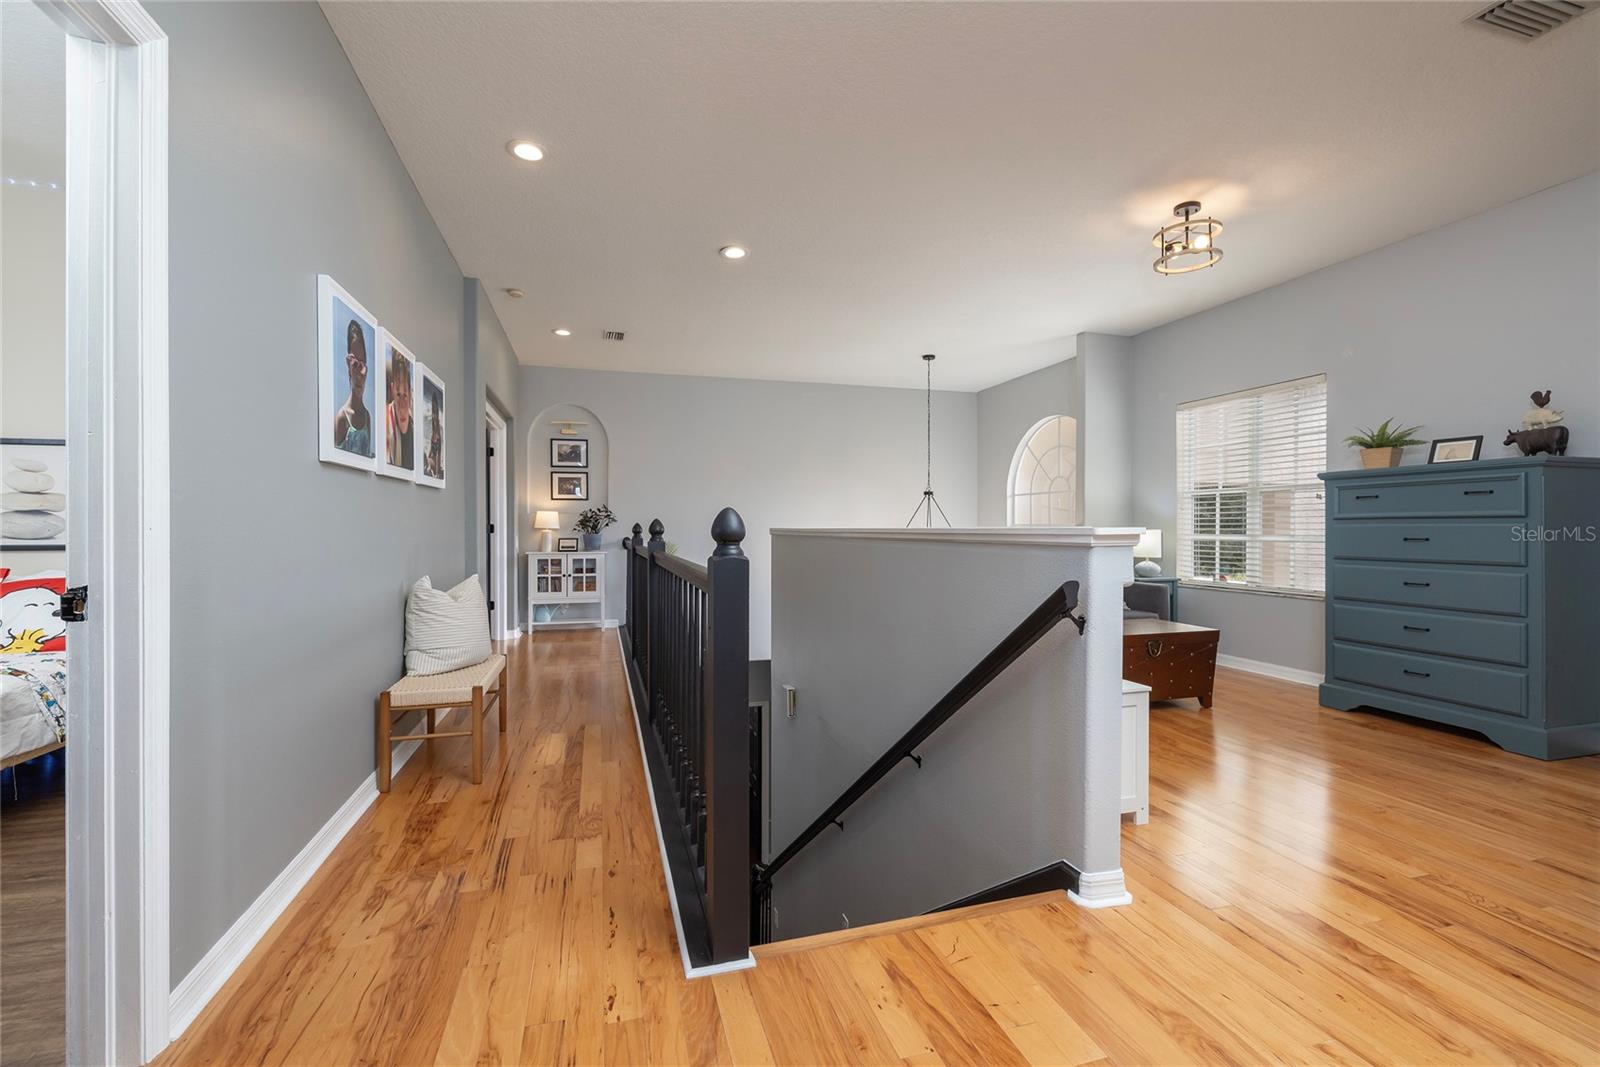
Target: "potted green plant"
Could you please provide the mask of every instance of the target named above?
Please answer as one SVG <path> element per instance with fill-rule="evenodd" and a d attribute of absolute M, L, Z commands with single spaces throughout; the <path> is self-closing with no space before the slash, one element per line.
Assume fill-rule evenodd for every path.
<path fill-rule="evenodd" d="M 575 529 L 583 535 L 583 548 L 589 552 L 601 548 L 601 534 L 604 529 L 616 523 L 617 519 L 607 505 L 601 505 L 583 510 L 575 521 Z"/>
<path fill-rule="evenodd" d="M 1392 426 L 1395 420 L 1391 417 L 1375 428 L 1361 430 L 1345 439 L 1345 443 L 1360 449 L 1363 468 L 1382 468 L 1399 466 L 1403 447 L 1424 444 L 1423 440 L 1414 435 L 1420 426 L 1406 427 Z"/>

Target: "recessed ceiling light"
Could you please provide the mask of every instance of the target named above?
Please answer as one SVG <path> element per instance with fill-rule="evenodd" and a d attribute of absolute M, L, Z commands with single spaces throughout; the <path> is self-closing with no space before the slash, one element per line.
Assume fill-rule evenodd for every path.
<path fill-rule="evenodd" d="M 570 329 L 564 328 L 557 328 L 550 331 L 555 335 L 561 337 L 567 337 L 571 335 Z"/>
<path fill-rule="evenodd" d="M 544 151 L 539 145 L 527 140 L 512 140 L 507 147 L 509 152 L 518 159 L 529 162 L 536 162 L 544 159 Z"/>
<path fill-rule="evenodd" d="M 524 289 L 516 288 L 506 288 L 504 291 L 506 295 L 514 299 L 522 299 L 525 295 Z"/>
<path fill-rule="evenodd" d="M 736 245 L 730 245 L 719 248 L 719 254 L 727 259 L 734 260 L 745 258 L 748 253 L 744 247 Z"/>

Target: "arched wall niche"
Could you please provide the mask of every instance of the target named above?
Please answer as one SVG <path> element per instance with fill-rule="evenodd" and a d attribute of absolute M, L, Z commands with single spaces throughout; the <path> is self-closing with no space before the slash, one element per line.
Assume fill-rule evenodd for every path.
<path fill-rule="evenodd" d="M 521 518 L 524 544 L 536 549 L 540 533 L 531 527 L 537 510 L 556 510 L 563 520 L 559 536 L 575 536 L 573 524 L 582 510 L 609 502 L 609 442 L 604 426 L 593 412 L 579 405 L 555 404 L 544 408 L 530 424 L 527 446 L 526 512 Z M 553 468 L 551 440 L 564 438 L 588 440 L 588 467 L 584 472 L 573 468 Z M 551 473 L 556 470 L 588 474 L 588 499 L 581 501 L 552 499 Z M 603 533 L 607 543 L 622 536 L 615 525 Z M 571 434 L 562 433 L 562 423 L 570 423 Z"/>

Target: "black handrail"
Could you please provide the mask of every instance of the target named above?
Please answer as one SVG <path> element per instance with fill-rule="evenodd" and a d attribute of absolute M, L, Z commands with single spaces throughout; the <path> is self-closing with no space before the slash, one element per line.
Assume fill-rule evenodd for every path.
<path fill-rule="evenodd" d="M 757 867 L 752 887 L 757 897 L 769 888 L 775 874 L 829 826 L 840 822 L 841 816 L 904 759 L 914 757 L 915 750 L 1017 659 L 1064 619 L 1071 619 L 1082 634 L 1086 620 L 1083 616 L 1072 614 L 1078 603 L 1079 582 L 1069 580 L 1056 589 L 903 735 L 800 834 L 767 865 Z"/>

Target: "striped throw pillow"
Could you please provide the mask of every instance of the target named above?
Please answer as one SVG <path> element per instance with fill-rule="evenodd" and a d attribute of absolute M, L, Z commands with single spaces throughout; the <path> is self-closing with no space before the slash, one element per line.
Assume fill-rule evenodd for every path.
<path fill-rule="evenodd" d="M 408 597 L 405 620 L 405 667 L 408 675 L 425 675 L 442 673 L 481 663 L 491 655 L 485 596 L 475 574 L 449 590 L 436 590 L 427 575 L 414 584 Z"/>

